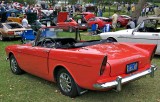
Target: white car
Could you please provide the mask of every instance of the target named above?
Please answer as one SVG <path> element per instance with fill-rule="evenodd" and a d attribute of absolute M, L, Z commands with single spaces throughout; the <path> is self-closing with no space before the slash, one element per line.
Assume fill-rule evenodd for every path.
<path fill-rule="evenodd" d="M 134 29 L 127 29 L 114 32 L 107 32 L 99 34 L 101 38 L 102 39 L 106 39 L 111 40 L 117 42 L 129 42 L 140 43 L 144 43 L 157 44 L 157 47 L 156 54 L 160 55 L 160 24 L 158 22 L 160 19 L 160 17 L 156 17 L 152 18 L 148 18 L 144 20 Z"/>

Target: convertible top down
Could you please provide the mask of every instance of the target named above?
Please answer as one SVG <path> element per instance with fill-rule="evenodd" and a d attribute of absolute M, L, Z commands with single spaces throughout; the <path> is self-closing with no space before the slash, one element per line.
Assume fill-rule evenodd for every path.
<path fill-rule="evenodd" d="M 76 38 L 72 37 L 64 37 L 68 35 L 68 34 L 64 32 L 59 32 L 58 33 L 59 29 L 54 27 L 47 27 L 42 29 L 38 32 L 37 37 L 34 42 L 28 43 L 29 44 L 11 45 L 6 47 L 6 53 L 10 62 L 11 71 L 15 74 L 20 74 L 24 73 L 24 71 L 40 77 L 50 81 L 56 82 L 62 94 L 66 95 L 70 97 L 75 97 L 83 93 L 87 90 L 107 90 L 111 88 L 116 88 L 116 90 L 120 91 L 123 84 L 149 74 L 154 77 L 154 71 L 158 68 L 150 63 L 154 55 L 157 46 L 154 44 L 132 44 L 112 42 L 109 40 L 99 40 L 81 41 L 77 39 L 79 35 L 76 31 Z"/>

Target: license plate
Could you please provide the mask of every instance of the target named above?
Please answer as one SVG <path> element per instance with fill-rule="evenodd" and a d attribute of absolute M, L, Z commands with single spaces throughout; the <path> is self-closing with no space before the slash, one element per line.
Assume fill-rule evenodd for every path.
<path fill-rule="evenodd" d="M 82 26 L 85 26 L 85 24 L 82 24 Z"/>
<path fill-rule="evenodd" d="M 127 64 L 126 68 L 127 66 L 126 70 L 126 73 L 130 73 L 135 71 L 138 70 L 138 63 L 136 62 L 128 64 Z"/>
<path fill-rule="evenodd" d="M 15 35 L 19 35 L 23 33 L 21 31 L 19 32 L 15 32 Z"/>

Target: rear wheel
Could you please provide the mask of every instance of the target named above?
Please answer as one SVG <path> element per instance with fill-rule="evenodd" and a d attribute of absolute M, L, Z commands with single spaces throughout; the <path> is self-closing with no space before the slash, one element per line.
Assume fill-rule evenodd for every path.
<path fill-rule="evenodd" d="M 78 96 L 78 93 L 76 85 L 73 78 L 72 77 L 67 70 L 63 69 L 62 69 L 58 72 L 57 77 L 57 83 L 59 88 L 61 92 L 61 93 L 65 95 L 73 98 L 74 97 Z"/>
<path fill-rule="evenodd" d="M 117 42 L 116 39 L 112 38 L 107 38 L 107 41 L 112 42 Z"/>
<path fill-rule="evenodd" d="M 19 66 L 15 57 L 13 56 L 15 55 L 11 55 L 10 58 L 10 66 L 12 73 L 16 74 L 17 75 L 23 74 L 24 72 Z"/>
<path fill-rule="evenodd" d="M 119 22 L 117 22 L 117 27 L 120 28 L 121 27 L 121 23 Z"/>

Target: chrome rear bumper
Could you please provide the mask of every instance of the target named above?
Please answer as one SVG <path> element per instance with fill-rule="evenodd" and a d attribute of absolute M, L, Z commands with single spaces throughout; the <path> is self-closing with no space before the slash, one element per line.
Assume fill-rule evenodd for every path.
<path fill-rule="evenodd" d="M 151 77 L 154 77 L 154 71 L 158 68 L 156 66 L 152 65 L 150 65 L 152 66 L 148 69 L 142 72 L 135 74 L 132 75 L 127 77 L 122 78 L 121 76 L 118 76 L 116 80 L 109 82 L 108 82 L 101 84 L 94 84 L 93 87 L 97 89 L 105 89 L 109 88 L 116 87 L 117 92 L 118 91 L 121 91 L 122 87 L 122 84 L 126 83 L 130 81 L 134 80 L 147 75 L 150 74 Z"/>

